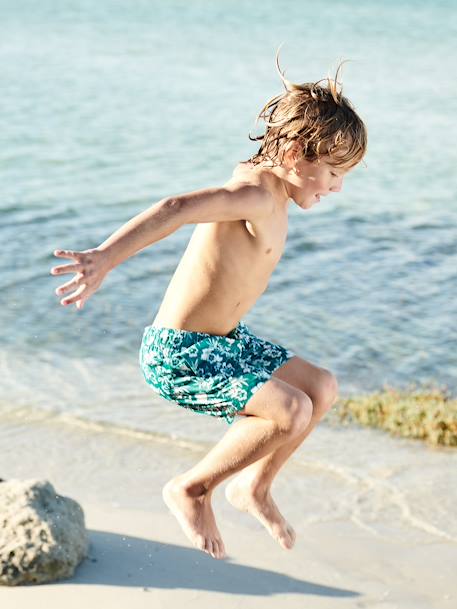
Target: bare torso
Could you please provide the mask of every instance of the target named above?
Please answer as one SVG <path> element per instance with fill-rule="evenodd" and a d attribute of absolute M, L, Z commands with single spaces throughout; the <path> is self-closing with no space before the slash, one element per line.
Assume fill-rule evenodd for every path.
<path fill-rule="evenodd" d="M 287 206 L 275 205 L 264 218 L 254 222 L 246 220 L 198 224 L 170 282 L 153 325 L 221 335 L 227 335 L 251 308 L 266 289 L 271 275 L 282 255 L 286 243 L 288 222 Z M 238 165 L 233 177 L 256 183 L 256 174 L 249 175 L 249 169 Z"/>

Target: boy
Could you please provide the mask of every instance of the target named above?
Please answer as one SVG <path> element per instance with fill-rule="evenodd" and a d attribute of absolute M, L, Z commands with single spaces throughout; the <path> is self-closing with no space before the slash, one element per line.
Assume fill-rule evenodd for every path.
<path fill-rule="evenodd" d="M 224 494 L 232 505 L 255 516 L 283 548 L 291 549 L 296 535 L 277 508 L 270 491 L 274 476 L 336 400 L 337 380 L 328 370 L 311 364 L 285 348 L 255 336 L 241 320 L 267 287 L 268 281 L 283 252 L 287 235 L 287 211 L 290 200 L 306 211 L 324 196 L 341 190 L 344 175 L 361 161 L 366 149 L 366 127 L 337 86 L 338 70 L 334 81 L 297 85 L 287 81 L 277 66 L 286 91 L 268 102 L 259 115 L 267 122 L 265 134 L 253 139 L 262 141 L 259 151 L 248 161 L 240 163 L 226 185 L 168 197 L 131 219 L 98 247 L 83 251 L 55 250 L 55 256 L 72 259 L 73 263 L 52 268 L 52 274 L 76 273 L 75 277 L 55 290 L 58 295 L 74 292 L 60 301 L 62 305 L 73 304 L 81 310 L 89 297 L 100 287 L 105 276 L 121 262 L 188 223 L 197 225 L 167 290 L 155 320 L 144 331 L 139 360 L 146 380 L 160 396 L 198 413 L 225 418 L 230 427 L 218 444 L 193 468 L 169 481 L 163 489 L 163 499 L 192 543 L 215 558 L 224 558 L 225 550 L 210 502 L 215 487 L 234 473 L 244 470 L 229 483 Z"/>

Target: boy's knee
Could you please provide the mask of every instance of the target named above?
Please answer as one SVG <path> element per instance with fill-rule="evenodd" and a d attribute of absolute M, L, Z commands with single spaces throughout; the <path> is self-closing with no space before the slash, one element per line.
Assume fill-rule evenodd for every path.
<path fill-rule="evenodd" d="M 287 433 L 291 435 L 300 435 L 310 424 L 313 412 L 313 405 L 311 399 L 305 392 L 297 391 L 292 401 L 288 410 L 288 416 L 285 425 Z"/>
<path fill-rule="evenodd" d="M 326 369 L 322 369 L 322 373 L 319 387 L 317 399 L 315 399 L 321 410 L 326 411 L 330 409 L 336 402 L 338 398 L 339 387 L 338 386 L 338 382 L 334 374 L 330 371 Z"/>

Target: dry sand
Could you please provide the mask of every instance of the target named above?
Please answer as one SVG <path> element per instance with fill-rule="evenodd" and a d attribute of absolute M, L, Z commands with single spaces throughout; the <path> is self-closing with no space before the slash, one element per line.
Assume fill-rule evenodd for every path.
<path fill-rule="evenodd" d="M 253 530 L 250 515 L 239 513 L 239 524 L 220 517 L 218 523 L 225 542 L 228 558 L 217 561 L 201 551 L 192 548 L 169 511 L 148 512 L 98 505 L 84 505 L 91 543 L 89 556 L 79 567 L 72 579 L 48 585 L 0 589 L 0 607 L 11 609 L 28 609 L 32 604 L 49 609 L 97 608 L 118 609 L 197 607 L 209 609 L 263 607 L 330 609 L 343 608 L 410 609 L 452 609 L 456 606 L 457 584 L 455 580 L 457 549 L 455 544 L 446 542 L 429 544 L 394 543 L 374 538 L 349 521 L 320 523 L 308 526 L 291 551 L 284 550 L 259 526 Z"/>

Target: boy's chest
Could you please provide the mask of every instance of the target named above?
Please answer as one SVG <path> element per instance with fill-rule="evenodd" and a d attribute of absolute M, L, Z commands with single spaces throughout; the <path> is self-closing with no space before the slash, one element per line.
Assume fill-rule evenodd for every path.
<path fill-rule="evenodd" d="M 287 213 L 275 213 L 270 217 L 254 222 L 245 220 L 246 229 L 252 238 L 256 248 L 260 253 L 266 255 L 271 261 L 278 262 L 283 253 L 287 239 L 288 225 L 288 218 Z"/>

